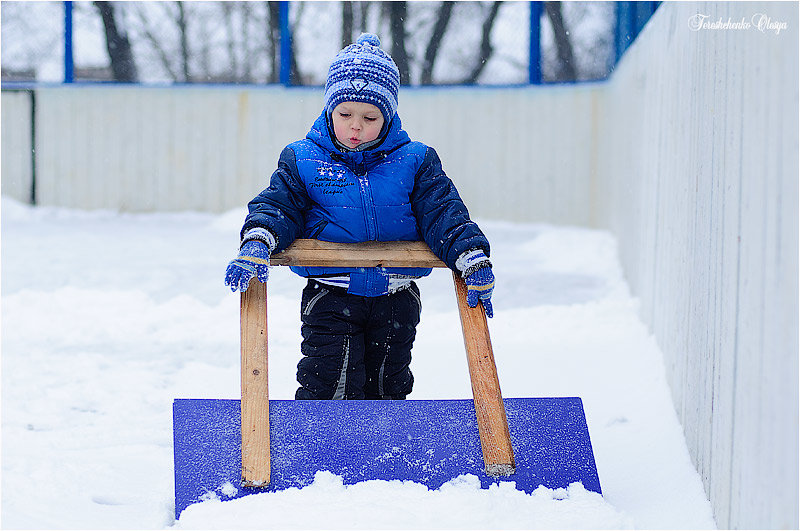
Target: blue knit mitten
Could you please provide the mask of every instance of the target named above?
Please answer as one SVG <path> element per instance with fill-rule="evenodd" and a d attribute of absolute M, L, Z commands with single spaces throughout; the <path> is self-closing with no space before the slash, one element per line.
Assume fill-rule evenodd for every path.
<path fill-rule="evenodd" d="M 483 302 L 483 306 L 488 318 L 493 317 L 493 310 L 491 302 L 491 298 L 495 281 L 492 271 L 491 263 L 488 258 L 481 249 L 476 249 L 462 254 L 456 262 L 456 266 L 461 270 L 467 286 L 467 304 L 471 307 L 475 307 L 479 300 Z"/>
<path fill-rule="evenodd" d="M 271 233 L 263 229 L 252 229 L 246 233 L 237 258 L 231 261 L 226 269 L 225 284 L 229 286 L 233 292 L 238 291 L 243 292 L 247 290 L 251 279 L 255 276 L 262 282 L 266 283 L 269 275 L 269 269 L 270 252 L 275 246 L 275 240 Z"/>
<path fill-rule="evenodd" d="M 493 310 L 491 302 L 491 298 L 494 285 L 494 277 L 491 267 L 484 267 L 474 272 L 465 279 L 467 286 L 467 304 L 471 307 L 476 307 L 478 300 L 482 301 L 487 317 L 493 317 Z"/>

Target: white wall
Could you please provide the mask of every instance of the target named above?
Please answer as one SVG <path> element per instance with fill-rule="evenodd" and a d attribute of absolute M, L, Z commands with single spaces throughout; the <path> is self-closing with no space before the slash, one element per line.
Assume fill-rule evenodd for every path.
<path fill-rule="evenodd" d="M 553 223 L 587 225 L 590 220 L 589 203 L 593 165 L 592 152 L 598 102 L 603 90 L 603 85 L 509 88 L 453 88 L 401 90 L 399 111 L 405 128 L 413 138 L 433 146 L 442 159 L 445 171 L 454 181 L 473 216 L 519 221 L 544 221 Z"/>
<path fill-rule="evenodd" d="M 642 316 L 661 345 L 674 400 L 694 462 L 703 479 L 720 528 L 798 528 L 798 8 L 796 3 L 663 3 L 613 74 L 602 110 L 597 195 L 594 201 L 594 222 L 615 232 L 628 281 L 642 303 Z M 688 18 L 698 13 L 710 15 L 709 21 L 749 21 L 759 12 L 789 24 L 779 35 L 750 30 L 689 30 Z"/>
<path fill-rule="evenodd" d="M 2 105 L 0 113 L 2 117 L 2 127 L 0 134 L 2 141 L 2 153 L 0 157 L 0 174 L 2 178 L 0 182 L 0 189 L 3 195 L 8 195 L 26 203 L 31 199 L 32 171 L 31 140 L 31 93 L 24 91 L 3 91 L 2 96 Z"/>
<path fill-rule="evenodd" d="M 279 88 L 252 90 L 200 87 L 160 88 L 97 85 L 93 86 L 49 87 L 37 89 L 37 180 L 39 204 L 84 208 L 108 208 L 126 211 L 191 210 L 219 211 L 243 205 L 265 186 L 284 144 L 304 134 L 308 123 L 315 117 L 317 105 L 305 96 L 310 93 L 301 89 L 291 93 Z"/>
<path fill-rule="evenodd" d="M 199 87 L 153 88 L 130 86 L 48 86 L 36 90 L 37 194 L 39 204 L 83 208 L 109 208 L 127 211 L 177 210 L 221 211 L 242 206 L 266 186 L 283 146 L 304 136 L 322 109 L 322 89 L 270 87 Z M 578 224 L 589 223 L 588 201 L 592 159 L 586 155 L 591 149 L 600 84 L 577 87 L 533 87 L 520 89 L 462 88 L 405 89 L 400 95 L 400 116 L 411 137 L 436 147 L 448 175 L 455 181 L 474 216 Z M 3 167 L 4 178 L 15 178 L 16 169 Z M 3 153 L 17 153 L 17 147 L 3 142 Z M 16 96 L 3 91 L 3 102 Z"/>

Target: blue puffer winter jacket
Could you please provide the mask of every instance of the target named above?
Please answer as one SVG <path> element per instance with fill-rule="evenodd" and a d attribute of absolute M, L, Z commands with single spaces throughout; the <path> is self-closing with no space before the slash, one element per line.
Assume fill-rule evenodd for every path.
<path fill-rule="evenodd" d="M 412 142 L 402 128 L 399 116 L 394 117 L 381 143 L 365 151 L 342 151 L 333 146 L 332 135 L 324 111 L 304 139 L 291 144 L 283 150 L 269 186 L 248 204 L 249 211 L 241 235 L 251 228 L 262 227 L 272 232 L 278 242 L 275 252 L 281 251 L 297 238 L 312 238 L 336 242 L 389 241 L 425 241 L 437 256 L 454 270 L 456 258 L 469 249 L 481 248 L 489 255 L 489 243 L 476 224 L 470 220 L 467 209 L 453 184 L 443 171 L 438 157 L 433 149 L 419 142 Z M 431 269 L 409 268 L 352 268 L 292 267 L 293 272 L 305 277 L 350 273 L 350 292 L 357 295 L 376 296 L 385 293 L 388 272 L 419 276 L 427 275 Z"/>

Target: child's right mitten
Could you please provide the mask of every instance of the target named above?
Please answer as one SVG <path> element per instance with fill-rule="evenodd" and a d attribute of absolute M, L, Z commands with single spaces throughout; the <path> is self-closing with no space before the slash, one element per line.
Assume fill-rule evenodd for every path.
<path fill-rule="evenodd" d="M 228 264 L 225 277 L 225 284 L 229 286 L 233 292 L 238 291 L 243 292 L 247 290 L 251 279 L 255 276 L 262 282 L 267 283 L 269 272 L 270 253 L 275 246 L 275 240 L 270 232 L 260 228 L 249 230 L 245 235 L 238 256 Z"/>

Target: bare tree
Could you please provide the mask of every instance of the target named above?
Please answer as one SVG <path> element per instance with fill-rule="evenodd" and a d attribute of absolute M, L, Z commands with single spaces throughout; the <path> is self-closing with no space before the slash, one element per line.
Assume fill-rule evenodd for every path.
<path fill-rule="evenodd" d="M 342 25 L 341 48 L 344 48 L 352 42 L 353 32 L 353 25 L 354 21 L 353 16 L 353 6 L 351 1 L 342 1 Z"/>
<path fill-rule="evenodd" d="M 572 81 L 576 80 L 576 70 L 574 62 L 572 46 L 563 21 L 561 2 L 553 1 L 547 1 L 545 4 L 545 10 L 551 22 L 552 27 L 555 40 L 558 60 L 557 62 L 556 81 Z"/>
<path fill-rule="evenodd" d="M 290 49 L 290 85 L 304 85 L 304 80 L 297 61 L 296 50 L 296 46 L 292 45 Z M 306 2 L 300 2 L 297 9 L 294 23 L 290 29 L 292 34 L 296 33 L 297 27 L 302 23 L 304 10 L 306 6 Z"/>
<path fill-rule="evenodd" d="M 253 80 L 252 71 L 252 67 L 254 60 L 251 53 L 249 45 L 250 41 L 250 25 L 248 22 L 252 15 L 252 6 L 254 5 L 249 2 L 241 2 L 239 5 L 241 34 L 242 50 L 243 54 L 242 61 L 242 69 L 241 74 L 238 79 L 246 83 L 251 83 Z M 234 35 L 231 35 L 231 40 L 235 40 Z"/>
<path fill-rule="evenodd" d="M 270 75 L 268 81 L 276 84 L 279 80 L 279 66 L 280 44 L 280 5 L 278 1 L 267 1 L 268 22 L 267 29 L 268 51 L 270 67 Z"/>
<path fill-rule="evenodd" d="M 187 82 L 191 81 L 189 63 L 190 51 L 188 41 L 188 25 L 183 1 L 178 0 L 174 3 L 177 5 L 177 26 L 179 31 L 180 41 L 180 54 L 183 78 L 183 80 Z"/>
<path fill-rule="evenodd" d="M 367 31 L 367 26 L 368 18 L 371 2 L 364 1 L 358 3 L 360 8 L 360 32 L 363 33 Z"/>
<path fill-rule="evenodd" d="M 222 2 L 220 5 L 222 10 L 223 18 L 226 30 L 227 36 L 226 42 L 227 52 L 229 59 L 229 65 L 228 72 L 224 73 L 222 77 L 230 81 L 236 80 L 239 70 L 236 37 L 236 31 L 234 27 L 234 11 L 239 3 L 237 2 Z"/>
<path fill-rule="evenodd" d="M 410 76 L 409 61 L 405 42 L 406 38 L 405 23 L 407 12 L 407 6 L 405 1 L 388 2 L 388 9 L 392 39 L 391 55 L 395 62 L 400 73 L 400 78 L 401 84 L 410 84 Z"/>
<path fill-rule="evenodd" d="M 136 9 L 132 11 L 138 17 L 140 30 L 142 34 L 149 43 L 157 55 L 161 65 L 169 75 L 170 79 L 177 80 L 177 75 L 174 70 L 170 56 L 162 45 L 160 39 L 154 35 L 150 28 L 149 22 L 141 9 Z"/>
<path fill-rule="evenodd" d="M 114 80 L 122 82 L 133 82 L 137 80 L 138 76 L 137 70 L 127 33 L 120 26 L 117 21 L 116 12 L 113 5 L 106 1 L 95 1 L 94 4 L 101 16 L 105 31 L 107 51 L 109 55 Z"/>
<path fill-rule="evenodd" d="M 482 28 L 482 34 L 481 43 L 479 49 L 479 55 L 475 65 L 471 73 L 464 81 L 466 83 L 476 83 L 479 77 L 492 55 L 494 50 L 491 44 L 491 32 L 500 7 L 502 3 L 501 1 L 495 1 L 491 6 L 484 21 Z"/>
<path fill-rule="evenodd" d="M 445 0 L 441 3 L 437 11 L 436 21 L 429 40 L 425 53 L 420 80 L 421 84 L 432 84 L 434 64 L 439 51 L 441 42 L 446 32 L 455 2 Z"/>

